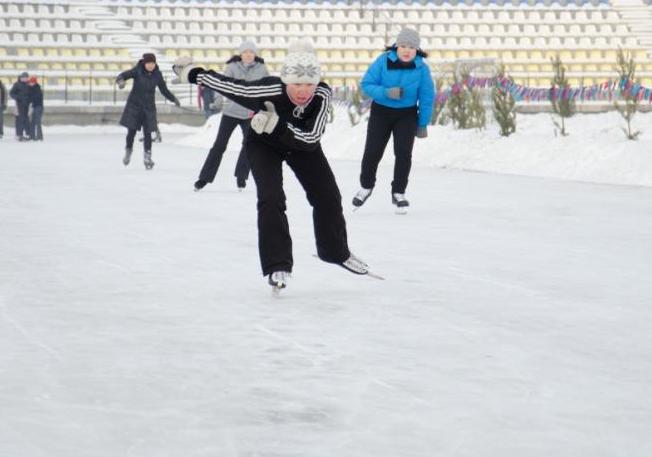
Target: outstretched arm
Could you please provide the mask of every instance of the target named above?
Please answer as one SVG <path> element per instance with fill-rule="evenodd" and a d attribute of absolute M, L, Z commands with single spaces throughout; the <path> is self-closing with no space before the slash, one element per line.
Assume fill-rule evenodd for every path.
<path fill-rule="evenodd" d="M 247 81 L 233 78 L 217 72 L 193 66 L 192 58 L 183 56 L 177 59 L 173 66 L 173 70 L 178 77 L 180 82 L 185 82 L 193 84 L 202 85 L 211 88 L 225 97 L 244 107 L 253 111 L 258 111 L 263 106 L 262 102 L 268 100 L 272 97 L 280 95 L 283 93 L 282 83 L 276 78 L 270 77 L 255 81 Z"/>
<path fill-rule="evenodd" d="M 158 83 L 158 87 L 162 95 L 171 102 L 176 104 L 177 102 L 177 98 L 171 93 L 166 84 L 165 81 L 162 76 L 161 76 Z"/>
<path fill-rule="evenodd" d="M 135 72 L 136 68 L 132 68 L 132 69 L 124 71 L 117 76 L 116 81 L 127 81 L 125 80 L 131 79 L 135 77 Z"/>
<path fill-rule="evenodd" d="M 253 111 L 259 110 L 263 101 L 282 94 L 283 90 L 282 84 L 275 78 L 265 78 L 255 81 L 247 81 L 230 77 L 211 70 L 207 71 L 201 68 L 195 68 L 189 72 L 188 82 L 208 87 L 212 89 L 240 105 Z"/>

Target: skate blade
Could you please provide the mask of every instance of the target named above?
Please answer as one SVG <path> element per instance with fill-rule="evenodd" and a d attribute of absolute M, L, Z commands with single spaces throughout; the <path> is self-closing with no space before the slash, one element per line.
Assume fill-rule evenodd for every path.
<path fill-rule="evenodd" d="M 395 210 L 395 214 L 398 215 L 405 215 L 408 213 L 408 209 L 406 208 L 396 208 Z"/>
<path fill-rule="evenodd" d="M 369 271 L 365 274 L 368 276 L 375 279 L 384 281 L 385 279 L 386 278 L 382 276 Z"/>

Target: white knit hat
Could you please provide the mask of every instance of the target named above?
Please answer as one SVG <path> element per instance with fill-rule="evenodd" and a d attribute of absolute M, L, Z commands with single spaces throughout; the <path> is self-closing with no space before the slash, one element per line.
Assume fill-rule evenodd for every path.
<path fill-rule="evenodd" d="M 319 62 L 312 43 L 308 40 L 299 40 L 290 44 L 281 72 L 281 80 L 286 84 L 318 84 L 321 77 L 321 70 Z"/>
<path fill-rule="evenodd" d="M 241 54 L 246 51 L 251 51 L 255 54 L 257 55 L 258 54 L 258 50 L 256 45 L 253 41 L 249 40 L 245 40 L 240 44 L 239 49 L 239 54 Z"/>

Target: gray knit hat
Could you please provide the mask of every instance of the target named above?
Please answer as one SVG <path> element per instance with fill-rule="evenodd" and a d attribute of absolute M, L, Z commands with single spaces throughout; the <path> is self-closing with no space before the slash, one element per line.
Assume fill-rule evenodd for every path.
<path fill-rule="evenodd" d="M 25 72 L 20 73 L 19 78 L 25 78 L 29 77 L 29 74 L 28 73 L 24 71 Z"/>
<path fill-rule="evenodd" d="M 288 49 L 281 72 L 281 80 L 286 84 L 319 84 L 321 77 L 321 70 L 319 62 L 313 46 L 311 42 L 307 40 L 299 40 L 292 43 Z"/>
<path fill-rule="evenodd" d="M 398 35 L 396 42 L 396 46 L 403 46 L 412 47 L 418 49 L 420 48 L 420 38 L 419 34 L 416 30 L 408 28 L 403 28 Z"/>
<path fill-rule="evenodd" d="M 248 50 L 253 52 L 254 54 L 258 55 L 258 50 L 256 45 L 253 41 L 249 40 L 246 40 L 241 43 L 239 47 L 239 54 L 241 54 L 246 51 Z"/>

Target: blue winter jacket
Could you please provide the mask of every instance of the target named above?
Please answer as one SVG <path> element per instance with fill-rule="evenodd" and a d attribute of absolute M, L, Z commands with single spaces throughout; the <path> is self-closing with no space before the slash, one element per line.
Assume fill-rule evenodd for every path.
<path fill-rule="evenodd" d="M 369 67 L 361 82 L 362 90 L 378 104 L 392 108 L 405 108 L 418 105 L 418 127 L 426 127 L 430 122 L 436 93 L 429 68 L 423 57 L 417 55 L 414 60 L 415 68 L 411 69 L 388 69 L 388 59 L 395 63 L 398 59 L 397 50 L 389 50 L 380 55 Z M 392 99 L 387 96 L 387 90 L 394 87 L 403 87 L 403 95 L 401 99 L 397 100 Z"/>

